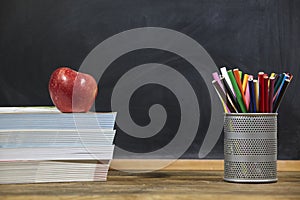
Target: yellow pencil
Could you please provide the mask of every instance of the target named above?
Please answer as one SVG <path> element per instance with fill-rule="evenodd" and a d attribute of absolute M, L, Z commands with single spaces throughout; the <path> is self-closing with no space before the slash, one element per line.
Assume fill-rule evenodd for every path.
<path fill-rule="evenodd" d="M 243 89 L 243 93 L 245 94 L 247 86 L 248 80 L 249 75 L 245 73 L 243 79 L 242 87 Z"/>
<path fill-rule="evenodd" d="M 272 72 L 274 73 L 271 73 L 270 78 L 273 78 L 274 77 L 275 79 L 276 73 Z"/>

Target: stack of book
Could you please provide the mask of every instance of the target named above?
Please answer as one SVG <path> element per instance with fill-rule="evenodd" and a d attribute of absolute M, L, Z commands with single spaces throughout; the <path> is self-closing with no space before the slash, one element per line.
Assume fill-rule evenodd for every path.
<path fill-rule="evenodd" d="M 61 113 L 54 107 L 2 107 L 0 110 L 0 184 L 18 183 L 57 182 L 82 181 L 105 181 L 114 150 L 113 140 L 115 135 L 114 125 L 116 116 L 115 112 L 107 113 Z"/>

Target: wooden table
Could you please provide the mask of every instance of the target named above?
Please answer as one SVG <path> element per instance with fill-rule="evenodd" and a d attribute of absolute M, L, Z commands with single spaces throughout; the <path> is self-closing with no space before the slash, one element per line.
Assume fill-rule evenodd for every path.
<path fill-rule="evenodd" d="M 128 200 L 135 199 L 218 199 L 294 199 L 300 200 L 300 172 L 278 172 L 278 182 L 269 184 L 245 184 L 227 183 L 222 180 L 223 171 L 160 171 L 149 173 L 132 174 L 118 171 L 110 171 L 107 182 L 84 182 L 62 183 L 23 184 L 5 185 L 0 185 L 0 200 L 9 199 L 61 199 L 98 199 L 101 197 L 105 199 L 124 199 Z"/>

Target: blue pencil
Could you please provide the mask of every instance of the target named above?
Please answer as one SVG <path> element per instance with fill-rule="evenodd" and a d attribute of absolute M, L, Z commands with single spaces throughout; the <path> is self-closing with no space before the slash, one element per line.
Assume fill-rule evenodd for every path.
<path fill-rule="evenodd" d="M 289 75 L 288 75 L 285 73 L 282 74 L 283 77 L 280 81 L 279 86 L 273 98 L 273 102 L 278 100 L 278 97 L 284 84 L 286 79 L 289 79 Z"/>
<path fill-rule="evenodd" d="M 255 93 L 254 88 L 253 77 L 249 77 L 248 81 L 250 93 L 250 112 L 255 113 L 256 113 L 256 104 Z"/>

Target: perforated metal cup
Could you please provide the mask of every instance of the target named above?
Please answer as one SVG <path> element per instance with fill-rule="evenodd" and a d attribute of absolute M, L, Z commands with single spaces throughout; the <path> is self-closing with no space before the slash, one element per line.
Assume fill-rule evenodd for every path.
<path fill-rule="evenodd" d="M 224 117 L 224 180 L 231 182 L 251 182 L 255 183 L 272 182 L 277 182 L 277 113 L 227 113 Z"/>

